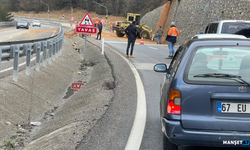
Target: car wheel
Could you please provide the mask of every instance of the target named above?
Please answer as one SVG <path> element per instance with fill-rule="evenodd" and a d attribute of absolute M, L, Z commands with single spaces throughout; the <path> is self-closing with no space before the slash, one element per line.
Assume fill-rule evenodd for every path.
<path fill-rule="evenodd" d="M 19 27 L 16 27 L 16 29 L 19 29 Z"/>
<path fill-rule="evenodd" d="M 170 141 L 169 140 L 163 133 L 163 150 L 178 150 L 178 146 L 175 144 L 174 144 Z"/>

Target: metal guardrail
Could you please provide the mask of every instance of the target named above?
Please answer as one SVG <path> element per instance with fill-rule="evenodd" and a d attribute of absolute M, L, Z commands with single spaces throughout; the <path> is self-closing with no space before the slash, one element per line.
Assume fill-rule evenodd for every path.
<path fill-rule="evenodd" d="M 63 20 L 54 19 L 40 18 L 34 17 L 22 16 L 14 15 L 14 18 L 25 18 L 38 20 L 42 20 L 51 21 L 58 22 L 69 23 L 69 21 Z"/>
<path fill-rule="evenodd" d="M 7 60 L 14 59 L 13 68 L 13 79 L 14 81 L 18 81 L 19 61 L 19 57 L 23 57 L 26 56 L 26 67 L 25 74 L 30 75 L 31 61 L 31 55 L 36 54 L 36 62 L 35 71 L 39 71 L 41 59 L 41 54 L 43 54 L 43 62 L 42 60 L 43 66 L 46 66 L 47 60 L 48 58 L 48 63 L 51 64 L 61 53 L 62 48 L 64 39 L 64 32 L 60 24 L 56 24 L 59 26 L 59 33 L 51 37 L 47 38 L 32 40 L 21 41 L 7 42 L 0 42 L 0 59 L 1 57 L 0 66 L 0 72 L 2 72 L 1 69 L 1 61 L 3 60 Z"/>
<path fill-rule="evenodd" d="M 0 27 L 11 27 L 16 25 L 16 21 L 11 21 L 13 22 L 0 22 Z"/>

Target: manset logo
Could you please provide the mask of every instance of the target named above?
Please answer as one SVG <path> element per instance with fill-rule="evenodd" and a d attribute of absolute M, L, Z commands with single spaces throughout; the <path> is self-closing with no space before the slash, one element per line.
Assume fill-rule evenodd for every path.
<path fill-rule="evenodd" d="M 249 146 L 249 140 L 247 139 L 243 139 L 245 140 L 223 140 L 223 144 L 228 145 L 242 145 Z"/>

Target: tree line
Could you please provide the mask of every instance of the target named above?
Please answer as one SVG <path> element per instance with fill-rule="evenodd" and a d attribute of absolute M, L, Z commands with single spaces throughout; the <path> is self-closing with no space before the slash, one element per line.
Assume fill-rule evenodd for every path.
<path fill-rule="evenodd" d="M 94 0 L 96 2 L 107 7 L 109 15 L 122 16 L 127 13 L 138 13 L 143 15 L 162 5 L 168 1 L 169 0 Z M 71 7 L 76 8 L 84 9 L 90 12 L 91 11 L 95 12 L 100 15 L 106 15 L 106 9 L 103 7 L 93 2 L 93 0 L 42 0 L 42 3 L 43 2 L 49 5 L 49 9 L 52 10 L 70 9 Z M 37 13 L 48 10 L 48 7 L 40 2 L 41 0 L 1 0 L 1 6 L 3 7 L 7 6 L 8 10 L 13 12 L 24 11 L 29 12 L 33 11 Z M 2 11 L 1 8 L 0 11 Z"/>

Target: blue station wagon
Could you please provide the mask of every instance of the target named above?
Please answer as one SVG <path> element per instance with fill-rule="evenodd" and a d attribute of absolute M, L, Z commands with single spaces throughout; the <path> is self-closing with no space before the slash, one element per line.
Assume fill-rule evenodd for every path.
<path fill-rule="evenodd" d="M 232 38 L 211 38 L 193 39 L 178 48 L 169 66 L 165 64 L 156 64 L 153 71 L 167 73 L 161 88 L 160 112 L 161 124 L 163 135 L 163 146 L 165 150 L 176 150 L 180 146 L 198 146 L 221 147 L 242 147 L 249 148 L 250 132 L 250 39 L 234 38 L 232 35 Z"/>

